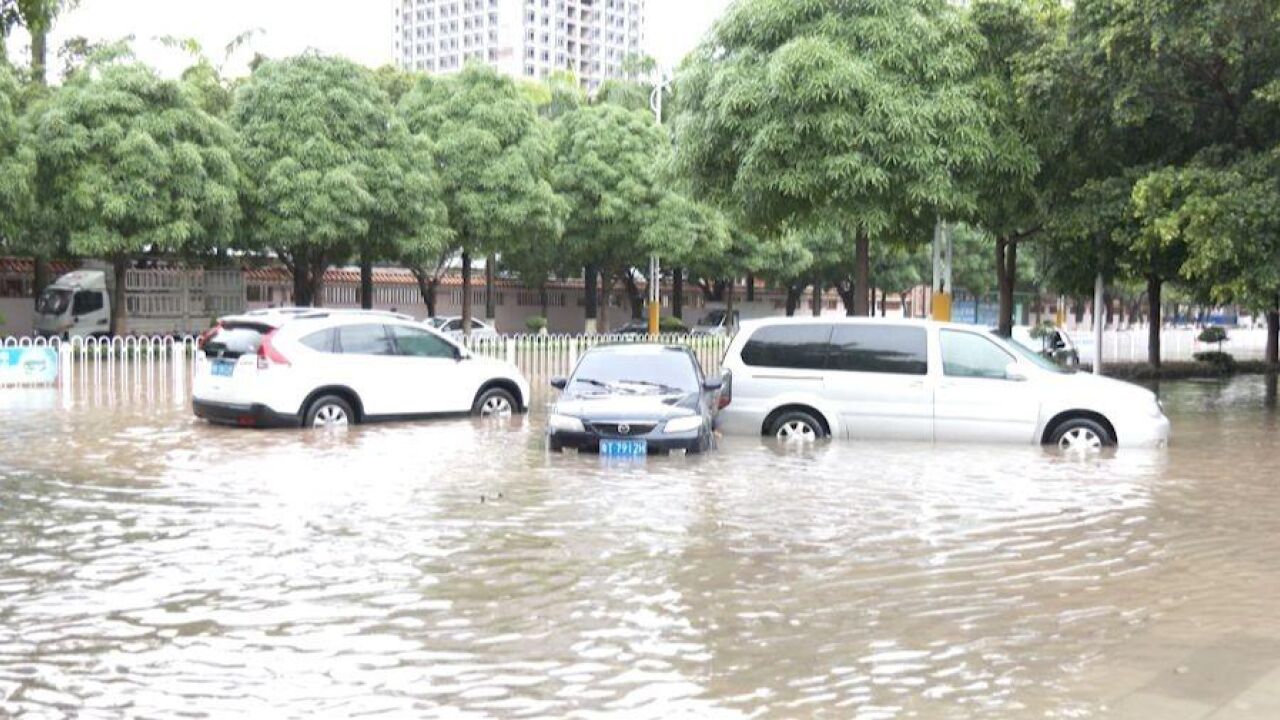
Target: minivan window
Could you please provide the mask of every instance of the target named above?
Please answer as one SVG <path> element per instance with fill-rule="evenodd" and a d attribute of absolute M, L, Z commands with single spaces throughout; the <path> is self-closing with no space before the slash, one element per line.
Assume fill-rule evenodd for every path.
<path fill-rule="evenodd" d="M 73 315 L 82 315 L 102 310 L 104 305 L 103 293 L 96 291 L 79 291 L 74 295 L 73 311 Z"/>
<path fill-rule="evenodd" d="M 940 334 L 940 344 L 945 375 L 955 377 L 1002 379 L 1006 378 L 1007 366 L 1016 361 L 1014 357 L 991 341 L 977 334 L 944 330 Z"/>
<path fill-rule="evenodd" d="M 749 366 L 800 369 L 824 369 L 830 348 L 832 326 L 828 324 L 788 324 L 767 326 L 756 330 L 741 350 L 742 361 Z"/>
<path fill-rule="evenodd" d="M 871 325 L 836 325 L 833 334 L 829 368 L 835 370 L 913 375 L 927 375 L 927 335 L 924 328 L 914 327 Z"/>
<path fill-rule="evenodd" d="M 379 324 L 357 324 L 338 327 L 338 351 L 344 354 L 373 355 L 395 355 L 394 348 L 392 342 L 383 325 Z"/>

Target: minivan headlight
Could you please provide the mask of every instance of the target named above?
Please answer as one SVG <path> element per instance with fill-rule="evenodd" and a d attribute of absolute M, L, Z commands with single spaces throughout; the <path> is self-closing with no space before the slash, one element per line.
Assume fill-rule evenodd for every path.
<path fill-rule="evenodd" d="M 549 426 L 553 431 L 576 432 L 584 432 L 584 427 L 582 421 L 578 418 L 566 415 L 558 414 L 550 414 L 548 422 Z"/>
<path fill-rule="evenodd" d="M 703 425 L 703 418 L 697 415 L 675 418 L 667 421 L 665 427 L 665 431 L 669 433 L 679 433 L 688 432 L 700 429 Z"/>

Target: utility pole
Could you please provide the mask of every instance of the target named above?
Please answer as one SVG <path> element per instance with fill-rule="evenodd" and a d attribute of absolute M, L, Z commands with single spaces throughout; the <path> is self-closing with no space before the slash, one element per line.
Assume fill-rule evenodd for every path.
<path fill-rule="evenodd" d="M 655 253 L 651 255 L 649 265 L 648 288 L 648 333 L 650 337 L 655 337 L 659 334 L 661 306 L 660 275 L 661 269 L 659 256 Z M 653 90 L 650 97 L 650 107 L 654 111 L 657 124 L 661 127 L 663 123 L 662 113 L 663 95 L 670 88 L 671 78 L 665 71 L 660 70 Z"/>
<path fill-rule="evenodd" d="M 932 320 L 948 322 L 952 320 L 952 273 L 953 257 L 952 236 L 950 228 L 939 219 L 935 225 L 935 229 L 932 247 L 933 271 L 932 302 Z"/>

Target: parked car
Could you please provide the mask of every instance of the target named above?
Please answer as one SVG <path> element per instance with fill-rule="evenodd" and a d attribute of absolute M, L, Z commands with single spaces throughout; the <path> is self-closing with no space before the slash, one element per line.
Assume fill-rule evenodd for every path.
<path fill-rule="evenodd" d="M 548 444 L 552 450 L 571 448 L 610 455 L 633 456 L 676 450 L 698 453 L 713 447 L 713 424 L 719 380 L 705 378 L 697 359 L 684 347 L 631 343 L 593 347 L 582 356 L 570 377 L 552 379 L 552 386 L 563 391 L 551 410 L 548 422 Z"/>
<path fill-rule="evenodd" d="M 461 317 L 435 317 L 428 319 L 428 323 L 434 328 L 457 341 L 461 341 L 464 336 Z M 471 338 L 476 339 L 494 339 L 499 336 L 495 327 L 485 322 L 472 317 L 471 322 Z"/>
<path fill-rule="evenodd" d="M 453 414 L 496 415 L 525 411 L 528 407 L 529 385 L 517 368 L 510 363 L 473 356 L 468 350 L 425 325 L 394 314 L 375 311 L 314 311 L 303 314 L 240 315 L 224 318 L 201 339 L 196 355 L 193 401 L 194 414 L 211 422 L 247 426 L 339 426 L 385 419 L 400 419 Z"/>
<path fill-rule="evenodd" d="M 1038 333 L 1030 326 L 1013 326 L 1012 331 L 1012 340 L 1021 346 L 1032 350 L 1062 366 L 1075 368 L 1080 363 L 1080 354 L 1070 336 L 1064 329 L 1050 327 Z"/>
<path fill-rule="evenodd" d="M 747 323 L 729 346 L 723 363 L 725 383 L 717 425 L 723 432 L 772 436 L 785 440 L 812 441 L 823 437 L 936 441 L 1045 443 L 1067 448 L 1098 448 L 1104 446 L 1165 446 L 1170 426 L 1154 393 L 1136 385 L 1064 369 L 1019 343 L 1004 341 L 988 331 L 970 326 L 924 321 L 854 318 L 834 320 L 783 318 Z"/>
<path fill-rule="evenodd" d="M 647 336 L 649 333 L 648 320 L 632 320 L 611 330 L 609 334 L 614 335 L 630 335 Z M 663 316 L 660 321 L 659 332 L 664 335 L 674 335 L 689 334 L 689 330 L 678 318 Z"/>

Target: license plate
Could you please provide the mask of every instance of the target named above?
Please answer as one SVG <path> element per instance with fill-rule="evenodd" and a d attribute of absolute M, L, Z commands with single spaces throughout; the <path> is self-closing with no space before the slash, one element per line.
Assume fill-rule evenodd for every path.
<path fill-rule="evenodd" d="M 229 377 L 233 376 L 235 366 L 234 362 L 226 360 L 214 360 L 211 367 L 211 375 L 222 377 Z"/>
<path fill-rule="evenodd" d="M 628 440 L 605 439 L 600 441 L 600 455 L 606 457 L 644 457 L 647 453 L 647 442 L 643 440 L 626 439 Z"/>

